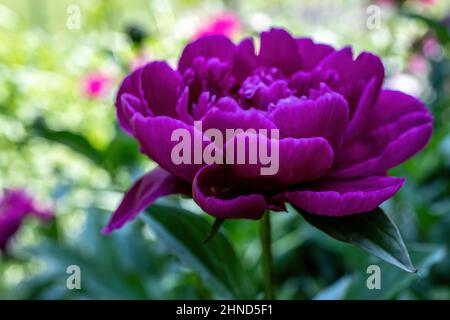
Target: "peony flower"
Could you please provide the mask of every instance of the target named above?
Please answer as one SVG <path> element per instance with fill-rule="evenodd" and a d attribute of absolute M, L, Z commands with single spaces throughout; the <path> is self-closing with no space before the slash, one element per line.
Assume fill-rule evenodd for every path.
<path fill-rule="evenodd" d="M 234 13 L 228 12 L 224 12 L 214 17 L 204 25 L 199 28 L 193 37 L 193 39 L 198 39 L 205 36 L 212 35 L 223 35 L 228 37 L 232 37 L 240 32 L 242 28 L 240 20 Z"/>
<path fill-rule="evenodd" d="M 26 193 L 24 191 L 11 189 L 5 191 L 3 196 L 0 200 L 0 250 L 6 250 L 8 243 L 20 227 L 24 218 L 29 214 L 37 217 L 41 219 L 46 220 L 53 218 L 53 213 L 51 210 L 38 207 L 34 200 Z"/>
<path fill-rule="evenodd" d="M 82 81 L 82 88 L 84 96 L 88 98 L 93 99 L 98 98 L 103 96 L 107 93 L 110 88 L 111 82 L 110 78 L 103 74 L 98 72 L 92 72 L 87 75 Z"/>
<path fill-rule="evenodd" d="M 260 35 L 260 49 L 257 54 L 252 38 L 246 38 L 236 45 L 224 36 L 206 36 L 186 45 L 175 70 L 163 61 L 151 62 L 128 75 L 124 80 L 117 94 L 116 105 L 118 119 L 123 130 L 139 141 L 142 152 L 159 164 L 158 168 L 141 177 L 125 195 L 103 232 L 108 233 L 131 220 L 159 197 L 175 193 L 192 194 L 193 199 L 206 213 L 221 219 L 236 218 L 259 219 L 267 209 L 284 211 L 286 202 L 315 215 L 344 216 L 371 211 L 395 194 L 404 183 L 404 179 L 387 175 L 388 170 L 407 160 L 426 145 L 432 133 L 432 116 L 421 101 L 402 92 L 383 89 L 384 70 L 381 58 L 365 51 L 355 58 L 350 47 L 337 50 L 325 44 L 318 44 L 307 38 L 295 38 L 283 29 L 272 29 Z M 278 150 L 279 169 L 272 175 L 261 175 L 260 164 L 221 164 L 202 161 L 192 163 L 174 163 L 171 154 L 177 144 L 172 135 L 178 128 L 191 133 L 194 140 L 200 133 L 194 124 L 200 120 L 204 130 L 212 128 L 223 132 L 227 129 L 262 129 L 279 131 Z M 271 140 L 270 136 L 248 135 L 249 140 Z M 216 142 L 204 137 L 201 147 L 207 147 Z M 251 149 L 244 149 L 247 156 L 251 154 Z"/>

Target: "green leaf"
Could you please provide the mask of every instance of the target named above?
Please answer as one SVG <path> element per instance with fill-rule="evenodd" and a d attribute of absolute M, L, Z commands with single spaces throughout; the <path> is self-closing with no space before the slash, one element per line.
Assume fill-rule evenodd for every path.
<path fill-rule="evenodd" d="M 62 144 L 70 148 L 76 152 L 84 156 L 89 159 L 96 164 L 100 165 L 102 161 L 102 153 L 98 150 L 94 148 L 88 140 L 84 137 L 78 134 L 72 132 L 66 131 L 59 131 L 50 129 L 43 124 L 38 122 L 33 127 L 34 133 L 39 136 L 48 140 Z"/>
<path fill-rule="evenodd" d="M 416 244 L 411 246 L 410 252 L 420 271 L 414 274 L 403 272 L 388 265 L 383 263 L 379 264 L 381 272 L 381 289 L 377 290 L 368 290 L 366 283 L 369 274 L 366 273 L 366 268 L 370 263 L 359 271 L 353 276 L 353 280 L 350 286 L 348 286 L 347 291 L 343 299 L 348 299 L 353 300 L 357 299 L 372 300 L 379 299 L 386 300 L 395 298 L 415 281 L 422 280 L 427 277 L 432 267 L 442 261 L 446 255 L 445 247 L 441 245 L 422 245 Z"/>
<path fill-rule="evenodd" d="M 203 241 L 206 243 L 210 241 L 218 232 L 220 228 L 224 221 L 223 219 L 219 219 L 217 218 L 214 222 L 205 240 Z"/>
<path fill-rule="evenodd" d="M 413 19 L 424 22 L 430 29 L 434 30 L 435 33 L 437 38 L 442 45 L 445 45 L 450 42 L 450 33 L 445 25 L 438 20 L 434 19 L 434 18 L 422 15 L 405 9 L 400 10 L 400 14 Z"/>
<path fill-rule="evenodd" d="M 369 260 L 351 275 L 345 275 L 329 286 L 321 290 L 313 299 L 316 300 L 341 300 L 345 299 L 352 300 L 372 300 L 379 299 L 386 300 L 395 298 L 415 281 L 427 277 L 431 267 L 442 261 L 446 255 L 446 251 L 444 246 L 436 245 L 416 245 L 412 246 L 410 251 L 421 272 L 414 274 L 406 273 L 385 263 L 379 263 L 381 280 L 381 288 L 376 290 L 370 290 L 367 286 L 367 279 L 369 276 L 366 271 L 367 266 L 372 264 Z"/>
<path fill-rule="evenodd" d="M 340 300 L 344 299 L 349 287 L 351 283 L 352 277 L 350 276 L 343 276 L 335 282 L 318 293 L 313 299 L 314 300 Z"/>
<path fill-rule="evenodd" d="M 326 233 L 335 239 L 355 245 L 383 260 L 404 270 L 410 272 L 417 272 L 410 259 L 409 254 L 398 229 L 394 222 L 387 216 L 381 208 L 377 208 L 371 212 L 342 217 L 335 217 L 323 216 L 305 213 L 304 211 L 299 210 L 303 217 L 310 223 L 317 228 Z"/>
<path fill-rule="evenodd" d="M 227 298 L 246 299 L 255 298 L 255 293 L 248 280 L 248 274 L 244 273 L 241 263 L 232 246 L 221 229 L 212 240 L 206 243 L 204 240 L 210 229 L 210 223 L 203 217 L 180 208 L 156 204 L 149 207 L 144 214 L 141 215 L 145 223 L 149 225 L 159 238 L 164 241 L 173 252 L 186 264 L 198 272 L 204 281 L 204 283 L 212 288 L 214 292 L 220 291 L 221 295 Z"/>

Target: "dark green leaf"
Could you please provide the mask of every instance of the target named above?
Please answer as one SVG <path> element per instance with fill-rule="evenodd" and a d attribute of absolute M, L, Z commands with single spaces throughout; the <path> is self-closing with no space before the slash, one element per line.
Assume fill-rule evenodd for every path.
<path fill-rule="evenodd" d="M 224 221 L 223 219 L 216 219 L 211 227 L 211 228 L 205 240 L 203 241 L 206 243 L 208 242 L 216 235 Z"/>
<path fill-rule="evenodd" d="M 403 9 L 399 12 L 404 16 L 424 22 L 430 29 L 434 30 L 435 33 L 437 38 L 442 45 L 445 45 L 450 42 L 450 33 L 446 26 L 438 20 L 435 19 L 431 17 L 426 16 L 404 9 Z"/>
<path fill-rule="evenodd" d="M 37 123 L 33 128 L 35 134 L 39 135 L 39 136 L 48 140 L 62 144 L 70 148 L 76 152 L 86 157 L 92 161 L 96 164 L 100 165 L 102 160 L 102 153 L 98 150 L 94 148 L 88 140 L 84 137 L 78 134 L 72 132 L 66 131 L 58 131 L 50 129 L 41 123 Z"/>
<path fill-rule="evenodd" d="M 299 210 L 305 219 L 314 226 L 334 238 L 341 241 L 353 244 L 387 262 L 409 272 L 417 272 L 416 268 L 412 265 L 409 254 L 398 229 L 394 222 L 387 216 L 381 208 L 377 208 L 371 212 L 343 217 L 332 217 L 309 214 Z"/>
<path fill-rule="evenodd" d="M 410 251 L 412 256 L 416 262 L 420 271 L 415 274 L 405 273 L 400 270 L 383 263 L 379 265 L 381 272 L 381 288 L 378 290 L 368 290 L 366 282 L 369 275 L 364 268 L 355 274 L 350 286 L 348 286 L 347 291 L 343 299 L 367 299 L 371 300 L 378 299 L 394 299 L 400 293 L 410 286 L 412 282 L 427 277 L 431 267 L 442 261 L 446 254 L 445 247 L 437 245 L 412 245 Z"/>
<path fill-rule="evenodd" d="M 156 204 L 151 206 L 142 216 L 144 220 L 157 235 L 161 239 L 166 243 L 169 247 L 183 262 L 191 267 L 200 274 L 206 284 L 212 287 L 216 293 L 218 290 L 225 298 L 254 298 L 254 292 L 248 280 L 248 274 L 244 273 L 240 261 L 235 252 L 231 244 L 223 232 L 219 231 L 213 239 L 207 243 L 204 242 L 205 236 L 209 233 L 210 225 L 204 217 L 197 215 L 177 207 L 165 206 Z"/>
<path fill-rule="evenodd" d="M 340 300 L 344 299 L 350 285 L 352 281 L 352 277 L 350 276 L 343 276 L 335 282 L 329 286 L 319 292 L 313 299 L 316 300 Z"/>

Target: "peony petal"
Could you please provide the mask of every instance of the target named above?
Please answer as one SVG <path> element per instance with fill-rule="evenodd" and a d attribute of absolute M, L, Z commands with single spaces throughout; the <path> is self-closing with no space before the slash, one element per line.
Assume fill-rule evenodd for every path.
<path fill-rule="evenodd" d="M 209 36 L 206 36 L 188 44 L 183 51 L 179 61 L 178 68 L 179 72 L 182 74 L 191 66 L 193 62 L 197 57 L 212 58 L 217 58 L 221 61 L 226 62 L 231 62 L 233 58 L 236 47 L 227 37 L 220 35 L 213 35 Z"/>
<path fill-rule="evenodd" d="M 357 108 L 361 106 L 366 107 L 368 102 L 372 101 L 372 96 L 378 96 L 384 79 L 384 67 L 379 57 L 370 53 L 364 52 L 359 55 L 354 61 L 351 48 L 347 47 L 339 51 L 333 52 L 320 62 L 315 70 L 327 71 L 325 70 L 333 70 L 338 73 L 338 80 L 334 83 L 330 84 L 332 88 L 345 96 L 349 104 L 351 116 L 358 114 Z M 368 84 L 372 79 L 374 82 L 371 89 L 374 92 L 366 93 L 366 101 L 360 105 L 359 102 Z M 368 115 L 365 109 L 358 112 L 362 115 Z M 370 107 L 374 105 L 369 104 Z"/>
<path fill-rule="evenodd" d="M 266 203 L 265 199 L 262 195 L 254 194 L 242 194 L 238 191 L 234 191 L 232 178 L 223 166 L 215 165 L 208 165 L 201 169 L 197 174 L 194 180 L 192 188 L 193 199 L 207 213 L 220 219 L 236 218 L 259 219 L 264 213 L 266 209 Z"/>
<path fill-rule="evenodd" d="M 183 121 L 187 124 L 192 125 L 194 120 L 189 112 L 189 87 L 186 87 L 178 100 L 176 107 L 177 118 Z"/>
<path fill-rule="evenodd" d="M 131 121 L 134 135 L 141 145 L 141 150 L 163 168 L 176 176 L 188 181 L 192 181 L 196 173 L 203 165 L 202 163 L 194 164 L 194 138 L 198 141 L 202 141 L 201 133 L 192 126 L 188 125 L 181 121 L 164 116 L 150 117 L 145 118 L 137 113 Z M 178 129 L 188 135 L 191 147 L 191 152 L 190 163 L 184 163 L 176 164 L 171 156 L 173 149 L 180 141 L 171 141 L 172 134 Z M 203 142 L 203 149 L 209 143 Z"/>
<path fill-rule="evenodd" d="M 405 93 L 399 91 L 383 89 L 380 93 L 374 108 L 371 114 L 369 126 L 372 129 L 392 122 L 406 114 L 416 112 L 421 112 L 429 114 L 429 112 L 425 105 L 418 99 Z"/>
<path fill-rule="evenodd" d="M 282 71 L 286 75 L 290 75 L 301 68 L 301 58 L 295 39 L 287 32 L 281 29 L 271 29 L 270 31 L 261 33 L 261 46 L 258 58 L 260 65 L 266 67 L 275 67 Z"/>
<path fill-rule="evenodd" d="M 150 116 L 154 114 L 148 108 L 144 107 L 140 99 L 132 94 L 125 93 L 121 95 L 121 102 L 117 108 L 117 112 L 119 123 L 122 129 L 128 134 L 132 135 L 132 130 L 130 122 L 135 113 L 140 113 L 145 116 Z"/>
<path fill-rule="evenodd" d="M 239 104 L 233 98 L 229 97 L 223 97 L 218 100 L 216 104 L 216 107 L 223 111 L 238 112 L 236 111 L 242 110 Z"/>
<path fill-rule="evenodd" d="M 337 177 L 353 177 L 383 173 L 387 170 L 405 161 L 423 148 L 430 139 L 432 131 L 432 117 L 423 104 L 415 98 L 399 92 L 391 91 L 382 91 L 379 99 L 371 114 L 370 119 L 367 125 L 368 133 L 360 136 L 357 140 L 344 146 L 336 155 L 336 164 L 330 176 Z"/>
<path fill-rule="evenodd" d="M 238 109 L 234 111 L 224 111 L 218 108 L 213 108 L 202 118 L 203 132 L 211 128 L 220 130 L 220 131 L 225 139 L 227 130 L 227 129 L 232 130 L 241 129 L 245 131 L 249 129 L 254 129 L 255 133 L 262 129 L 266 129 L 269 136 L 270 136 L 270 129 L 277 129 L 276 125 L 264 115 L 264 113 L 259 110 L 251 109 L 246 110 Z"/>
<path fill-rule="evenodd" d="M 143 96 L 142 85 L 142 72 L 145 67 L 142 67 L 137 69 L 131 73 L 123 80 L 117 93 L 115 102 L 117 115 L 119 123 L 123 130 L 129 134 L 131 134 L 131 130 L 129 124 L 129 114 L 124 113 L 129 109 L 130 106 L 124 106 L 124 95 L 128 95 L 136 99 L 141 102 L 142 108 L 147 111 L 148 107 Z"/>
<path fill-rule="evenodd" d="M 428 142 L 431 136 L 432 130 L 432 124 L 424 124 L 424 125 L 410 129 L 391 142 L 387 146 L 380 155 L 365 161 L 360 162 L 349 166 L 339 166 L 330 173 L 330 176 L 343 178 L 344 177 L 355 177 L 382 173 L 402 163 L 422 149 Z"/>
<path fill-rule="evenodd" d="M 276 107 L 270 114 L 269 117 L 277 126 L 280 129 L 281 137 L 305 138 L 316 137 L 323 137 L 329 141 L 333 147 L 338 146 L 348 122 L 349 110 L 346 100 L 339 94 L 335 93 L 325 93 L 316 100 L 304 99 L 291 99 L 281 100 Z"/>
<path fill-rule="evenodd" d="M 300 55 L 302 63 L 302 69 L 306 71 L 310 71 L 322 60 L 331 53 L 335 51 L 332 47 L 327 45 L 323 44 L 314 43 L 311 39 L 307 38 L 297 38 L 296 41 Z"/>
<path fill-rule="evenodd" d="M 252 38 L 247 38 L 242 40 L 237 47 L 233 61 L 233 66 L 232 70 L 237 82 L 240 83 L 253 72 L 257 64 L 257 57 L 256 59 L 254 44 Z"/>
<path fill-rule="evenodd" d="M 137 180 L 133 186 L 125 194 L 119 206 L 112 216 L 106 227 L 102 230 L 104 234 L 109 234 L 114 230 L 119 228 L 136 217 L 141 212 L 160 197 L 172 194 L 189 194 L 190 185 L 187 183 L 175 177 L 166 171 L 160 168 L 156 168 Z"/>
<path fill-rule="evenodd" d="M 331 216 L 344 216 L 359 213 L 368 212 L 376 208 L 383 202 L 392 197 L 401 187 L 405 181 L 403 178 L 373 176 L 360 179 L 348 180 L 324 180 L 312 183 L 308 186 L 304 186 L 301 190 L 284 193 L 285 199 L 300 208 L 310 213 Z"/>
<path fill-rule="evenodd" d="M 175 71 L 165 62 L 156 61 L 146 65 L 142 73 L 142 86 L 145 98 L 149 107 L 155 115 L 165 115 L 173 117 L 178 116 L 175 109 L 177 104 L 179 93 L 179 88 L 181 84 L 181 77 L 179 73 Z"/>
<path fill-rule="evenodd" d="M 381 59 L 373 54 L 366 52 L 361 53 L 354 61 L 353 58 L 352 50 L 349 46 L 338 51 L 333 52 L 327 56 L 320 62 L 316 68 L 324 70 L 330 69 L 335 70 L 339 73 L 342 84 L 353 84 L 362 80 L 369 81 L 373 78 L 375 78 L 376 88 L 380 89 L 384 79 L 384 68 Z"/>
<path fill-rule="evenodd" d="M 370 116 L 373 109 L 378 96 L 379 90 L 377 83 L 375 78 L 372 79 L 365 88 L 359 100 L 354 113 L 350 122 L 346 130 L 344 140 L 348 142 L 355 139 L 359 136 L 366 130 L 371 117 Z"/>
<path fill-rule="evenodd" d="M 237 134 L 234 139 L 227 142 L 225 149 L 227 155 L 234 148 L 234 156 L 233 163 L 226 162 L 230 165 L 233 175 L 242 179 L 239 183 L 244 187 L 249 189 L 266 190 L 271 190 L 278 189 L 294 185 L 304 181 L 314 180 L 324 176 L 330 167 L 333 159 L 333 151 L 326 139 L 320 137 L 310 138 L 285 138 L 280 140 L 270 139 L 261 134 Z M 252 155 L 255 151 L 255 147 L 250 146 L 258 146 L 258 152 L 261 145 L 266 146 L 270 157 L 270 162 L 266 164 L 262 163 L 260 154 L 253 154 L 255 161 L 250 161 Z M 245 161 L 239 162 L 239 154 L 245 154 Z M 241 140 L 242 141 L 246 141 L 243 149 Z M 274 149 L 273 147 L 278 147 L 278 154 Z"/>

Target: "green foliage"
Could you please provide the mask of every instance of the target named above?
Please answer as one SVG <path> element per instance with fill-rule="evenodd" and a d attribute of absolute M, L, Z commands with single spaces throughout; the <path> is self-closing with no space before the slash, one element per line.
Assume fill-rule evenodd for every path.
<path fill-rule="evenodd" d="M 353 44 L 355 51 L 368 50 L 381 55 L 385 63 L 387 80 L 402 85 L 413 82 L 412 94 L 421 96 L 433 112 L 434 120 L 433 138 L 427 149 L 391 173 L 409 180 L 396 196 L 383 206 L 389 217 L 381 211 L 340 219 L 335 219 L 304 214 L 303 220 L 295 210 L 284 213 L 273 213 L 273 250 L 278 298 L 286 299 L 450 299 L 450 232 L 450 74 L 448 13 L 450 9 L 448 0 L 424 9 L 414 1 L 405 2 L 402 8 L 383 6 L 381 30 L 364 29 L 367 3 L 324 1 L 252 1 L 248 2 L 228 1 L 167 1 L 167 6 L 161 6 L 155 1 L 54 1 L 3 0 L 0 8 L 0 187 L 26 187 L 38 198 L 53 203 L 57 210 L 57 219 L 46 227 L 28 219 L 12 244 L 9 254 L 0 257 L 0 299 L 155 299 L 262 298 L 263 286 L 260 265 L 261 250 L 258 240 L 258 222 L 237 220 L 215 223 L 188 200 L 179 198 L 152 206 L 135 221 L 107 237 L 99 233 L 126 189 L 154 163 L 139 154 L 138 144 L 119 129 L 113 106 L 115 90 L 136 59 L 167 59 L 173 62 L 204 18 L 225 9 L 236 11 L 244 22 L 243 36 L 255 34 L 270 25 L 285 26 L 300 36 L 307 36 L 339 46 Z M 83 79 L 92 72 L 101 72 L 110 78 L 110 86 L 104 95 L 90 98 L 83 91 Z M 66 27 L 67 5 L 80 5 L 82 17 L 81 30 L 70 30 Z M 366 285 L 368 265 L 379 265 L 382 273 L 381 290 L 369 290 Z M 79 265 L 82 273 L 82 290 L 67 290 L 68 265 Z M 426 69 L 419 72 L 411 70 L 411 60 L 418 57 L 425 61 Z M 379 258 L 317 232 L 316 227 L 335 238 L 357 245 Z M 391 264 L 410 271 L 414 269 L 398 230 L 400 229 L 418 273 L 407 273 Z M 424 47 L 435 39 L 439 41 L 432 54 L 425 52 Z"/>
<path fill-rule="evenodd" d="M 408 252 L 398 229 L 394 222 L 387 216 L 381 208 L 377 208 L 371 212 L 355 215 L 343 217 L 329 217 L 310 214 L 301 211 L 302 216 L 310 223 L 335 239 L 353 244 L 383 260 L 409 272 L 415 272 L 417 271 L 412 264 Z"/>
<path fill-rule="evenodd" d="M 152 205 L 143 216 L 143 219 L 167 245 L 170 251 L 172 251 L 186 264 L 198 272 L 204 279 L 205 284 L 208 284 L 214 291 L 218 291 L 220 296 L 225 298 L 248 299 L 255 297 L 255 293 L 249 280 L 248 274 L 249 270 L 244 271 L 241 262 L 228 238 L 224 233 L 220 231 L 208 242 L 204 241 L 210 228 L 209 223 L 202 217 L 176 207 L 166 207 L 158 205 Z"/>

